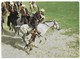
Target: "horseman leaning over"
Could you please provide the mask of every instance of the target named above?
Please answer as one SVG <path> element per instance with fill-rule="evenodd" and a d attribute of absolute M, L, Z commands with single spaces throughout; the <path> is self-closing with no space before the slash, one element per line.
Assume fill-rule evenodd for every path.
<path fill-rule="evenodd" d="M 24 7 L 26 6 L 24 5 L 23 4 L 20 11 L 21 15 L 21 23 L 24 24 L 28 24 L 29 22 L 30 14 L 29 16 L 28 9 Z"/>
<path fill-rule="evenodd" d="M 33 14 L 38 10 L 38 6 L 35 1 L 30 1 L 29 3 L 29 7 L 32 14 Z"/>
<path fill-rule="evenodd" d="M 45 17 L 44 14 L 45 10 L 43 9 L 38 10 L 34 15 L 33 13 L 32 19 L 30 19 L 29 23 L 32 27 L 33 29 L 30 31 L 34 30 L 39 34 L 41 33 L 39 32 L 38 32 L 37 28 L 38 24 L 42 22 Z"/>

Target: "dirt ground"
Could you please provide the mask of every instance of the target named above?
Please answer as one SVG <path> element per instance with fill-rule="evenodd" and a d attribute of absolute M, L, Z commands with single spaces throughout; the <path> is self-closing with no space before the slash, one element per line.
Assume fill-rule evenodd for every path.
<path fill-rule="evenodd" d="M 74 47 L 78 44 L 75 42 L 79 39 L 77 34 L 73 34 L 72 36 L 64 35 L 60 34 L 63 33 L 67 30 L 59 30 L 61 31 L 54 30 L 53 32 L 48 35 L 44 36 L 45 37 L 48 39 L 46 41 L 44 38 L 39 38 L 37 37 L 35 42 L 32 44 L 34 44 L 39 48 L 33 47 L 33 48 L 30 52 L 29 56 L 24 50 L 23 47 L 24 47 L 24 43 L 21 38 L 20 36 L 7 35 L 3 34 L 2 37 L 2 41 L 1 45 L 2 43 L 1 47 L 2 46 L 1 50 L 2 54 L 2 58 L 34 58 L 32 57 L 41 58 L 46 58 L 44 57 L 49 58 L 66 58 L 70 57 L 71 58 L 76 57 L 74 58 L 79 57 L 79 50 L 78 49 L 80 48 L 76 47 Z M 42 41 L 40 44 L 39 41 L 41 39 L 42 39 Z"/>

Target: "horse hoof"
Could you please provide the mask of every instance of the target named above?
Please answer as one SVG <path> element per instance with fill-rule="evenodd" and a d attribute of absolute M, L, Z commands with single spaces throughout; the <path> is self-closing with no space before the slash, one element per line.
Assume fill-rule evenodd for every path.
<path fill-rule="evenodd" d="M 26 49 L 25 51 L 29 56 L 30 52 L 30 49 Z"/>
<path fill-rule="evenodd" d="M 26 51 L 25 51 L 29 56 L 30 52 Z"/>
<path fill-rule="evenodd" d="M 29 51 L 33 50 L 32 49 L 31 47 Z"/>
<path fill-rule="evenodd" d="M 28 45 L 25 45 L 24 50 L 27 46 L 28 49 Z"/>
<path fill-rule="evenodd" d="M 47 40 L 46 37 L 45 40 Z"/>
<path fill-rule="evenodd" d="M 39 43 L 43 42 L 42 41 L 41 39 Z"/>

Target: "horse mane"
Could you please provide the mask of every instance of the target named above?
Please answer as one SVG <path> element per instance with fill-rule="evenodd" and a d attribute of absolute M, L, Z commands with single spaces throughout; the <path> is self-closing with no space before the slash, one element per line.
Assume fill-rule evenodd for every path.
<path fill-rule="evenodd" d="M 48 21 L 44 21 L 42 22 L 43 24 L 47 22 L 52 22 L 56 20 L 50 20 Z"/>

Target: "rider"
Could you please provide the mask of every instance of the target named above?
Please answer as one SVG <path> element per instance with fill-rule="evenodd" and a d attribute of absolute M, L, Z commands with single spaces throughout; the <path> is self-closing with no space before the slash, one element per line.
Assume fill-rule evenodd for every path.
<path fill-rule="evenodd" d="M 44 9 L 40 9 L 41 19 L 37 22 L 40 23 L 41 23 L 45 17 L 44 14 L 45 10 Z"/>
<path fill-rule="evenodd" d="M 32 19 L 30 21 L 32 28 L 32 30 L 26 33 L 28 34 L 25 35 L 29 35 L 30 32 L 32 35 L 30 41 L 29 39 L 29 43 L 30 45 L 33 40 L 34 42 L 37 34 L 40 35 L 40 33 L 37 29 L 38 24 L 42 22 L 45 17 L 44 14 L 45 10 L 43 9 L 41 9 L 34 14 L 33 15 Z"/>
<path fill-rule="evenodd" d="M 1 5 L 2 17 L 2 21 L 4 24 L 4 20 L 6 15 L 5 15 L 7 12 L 6 5 L 3 1 L 1 4 Z"/>
<path fill-rule="evenodd" d="M 38 11 L 34 14 L 33 15 L 32 20 L 30 20 L 30 24 L 32 25 L 33 29 L 31 30 L 35 30 L 38 34 L 40 34 L 37 29 L 37 25 L 42 22 L 45 17 L 44 14 L 45 10 L 44 9 L 40 9 L 40 11 Z"/>
<path fill-rule="evenodd" d="M 30 9 L 32 14 L 34 14 L 38 9 L 38 7 L 35 1 L 31 1 L 30 3 L 29 1 L 29 7 Z"/>
<path fill-rule="evenodd" d="M 27 8 L 25 8 L 25 5 L 22 5 L 20 12 L 21 14 L 21 22 L 25 23 L 23 24 L 28 24 L 29 20 L 29 16 L 30 18 Z"/>
<path fill-rule="evenodd" d="M 37 23 L 37 25 L 42 22 L 45 17 L 44 14 L 45 10 L 44 9 L 40 9 L 40 11 L 38 11 L 34 14 L 33 15 L 33 19 L 32 20 L 34 25 L 36 25 Z"/>

